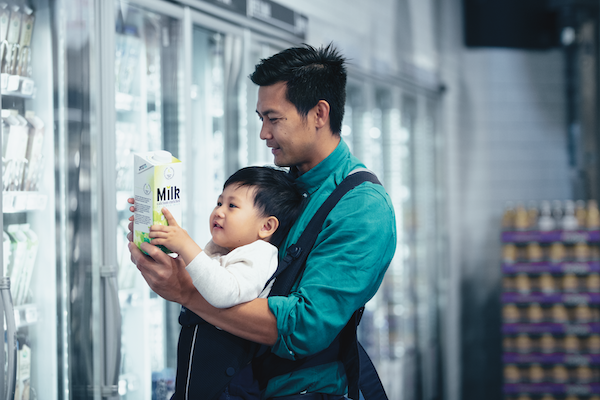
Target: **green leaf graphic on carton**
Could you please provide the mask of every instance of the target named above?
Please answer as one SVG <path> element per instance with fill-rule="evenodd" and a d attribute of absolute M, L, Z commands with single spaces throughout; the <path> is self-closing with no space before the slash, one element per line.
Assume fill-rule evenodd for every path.
<path fill-rule="evenodd" d="M 153 211 L 153 223 L 157 225 L 169 226 L 168 225 L 168 223 L 163 214 L 161 210 L 156 207 L 155 207 Z"/>
<path fill-rule="evenodd" d="M 139 231 L 135 231 L 134 239 L 134 243 L 135 243 L 141 251 L 141 247 L 140 247 L 143 242 L 151 243 L 151 238 L 149 237 L 149 233 Z M 156 247 L 160 248 L 162 251 L 168 254 L 172 253 L 172 251 L 161 245 L 157 245 Z M 146 252 L 142 250 L 143 254 L 147 254 Z M 166 223 L 163 225 L 167 225 Z"/>

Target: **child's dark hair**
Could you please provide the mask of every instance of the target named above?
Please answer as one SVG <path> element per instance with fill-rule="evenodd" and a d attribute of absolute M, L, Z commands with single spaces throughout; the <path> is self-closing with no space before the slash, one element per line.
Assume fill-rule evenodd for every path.
<path fill-rule="evenodd" d="M 245 167 L 232 174 L 227 180 L 224 185 L 224 189 L 230 185 L 247 186 L 256 187 L 254 202 L 255 206 L 266 216 L 275 216 L 279 222 L 279 227 L 272 236 L 269 242 L 278 247 L 282 245 L 289 231 L 302 211 L 304 204 L 304 196 L 302 191 L 297 185 L 292 177 L 285 171 L 270 167 Z"/>
<path fill-rule="evenodd" d="M 306 44 L 304 46 L 289 48 L 266 59 L 262 59 L 260 63 L 256 65 L 255 70 L 250 76 L 251 81 L 260 86 L 269 86 L 279 82 L 286 82 L 286 98 L 294 105 L 301 116 L 306 117 L 311 109 L 321 100 L 327 101 L 330 106 L 330 127 L 333 133 L 339 135 L 341 131 L 346 97 L 346 88 L 347 74 L 345 66 L 345 60 L 331 43 L 325 47 L 315 48 Z"/>

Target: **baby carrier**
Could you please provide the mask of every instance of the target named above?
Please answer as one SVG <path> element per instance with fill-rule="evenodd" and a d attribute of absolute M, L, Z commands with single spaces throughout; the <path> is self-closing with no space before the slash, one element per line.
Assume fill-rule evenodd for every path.
<path fill-rule="evenodd" d="M 388 400 L 377 373 L 369 357 L 357 339 L 356 332 L 364 307 L 356 311 L 348 323 L 328 348 L 311 356 L 294 361 L 281 358 L 270 352 L 268 346 L 262 346 L 228 333 L 213 326 L 183 306 L 179 321 L 182 326 L 179 340 L 176 382 L 176 392 L 171 400 L 190 399 L 216 400 L 228 385 L 246 384 L 248 379 L 252 379 L 251 370 L 262 391 L 271 378 L 300 369 L 309 368 L 338 360 L 344 363 L 348 382 L 348 398 L 359 400 L 359 392 L 368 400 Z M 362 183 L 368 181 L 380 184 L 376 177 L 368 171 L 360 170 L 352 173 L 341 182 L 315 214 L 296 243 L 288 248 L 285 256 L 271 280 L 276 278 L 269 296 L 285 296 L 289 294 L 293 285 L 302 275 L 308 255 L 313 246 L 327 216 L 340 199 L 350 190 Z M 255 397 L 260 399 L 260 392 Z"/>

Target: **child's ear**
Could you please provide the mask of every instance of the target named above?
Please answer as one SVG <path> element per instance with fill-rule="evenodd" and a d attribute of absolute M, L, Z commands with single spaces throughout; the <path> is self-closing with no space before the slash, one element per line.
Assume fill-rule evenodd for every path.
<path fill-rule="evenodd" d="M 269 238 L 269 237 L 273 235 L 279 226 L 279 222 L 278 219 L 274 216 L 269 216 L 263 220 L 263 223 L 261 228 L 258 234 L 260 238 L 264 240 Z"/>

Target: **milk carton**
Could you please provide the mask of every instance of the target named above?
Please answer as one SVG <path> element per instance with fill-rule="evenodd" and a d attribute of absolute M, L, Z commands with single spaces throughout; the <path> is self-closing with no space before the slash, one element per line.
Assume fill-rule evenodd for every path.
<path fill-rule="evenodd" d="M 182 168 L 181 162 L 166 151 L 154 151 L 156 152 L 134 153 L 134 196 L 135 202 L 134 225 L 134 243 L 139 246 L 144 242 L 150 242 L 149 229 L 151 225 L 169 225 L 161 211 L 163 207 L 169 210 L 177 222 L 181 226 L 182 210 L 181 206 Z M 167 253 L 172 252 L 160 245 L 160 248 Z"/>

